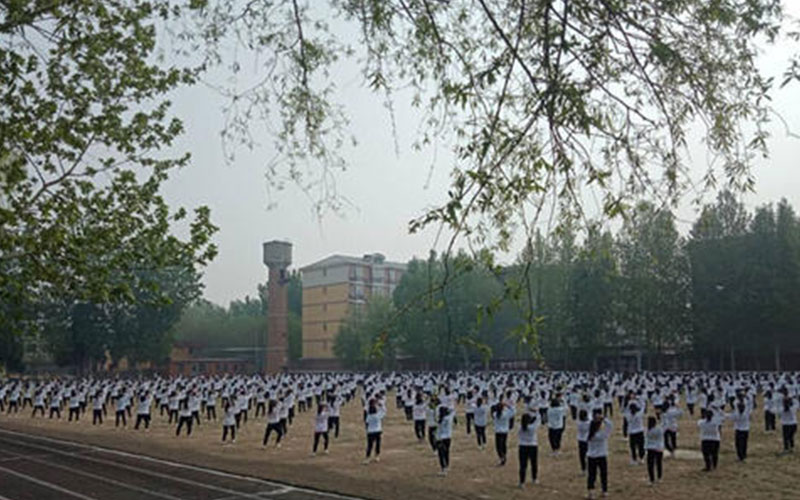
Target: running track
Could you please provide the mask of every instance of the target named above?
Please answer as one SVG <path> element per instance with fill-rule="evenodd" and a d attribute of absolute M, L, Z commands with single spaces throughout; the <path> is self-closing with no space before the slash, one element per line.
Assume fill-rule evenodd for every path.
<path fill-rule="evenodd" d="M 78 443 L 0 429 L 0 500 L 156 500 L 237 500 L 241 499 L 262 500 L 356 500 L 351 497 L 316 491 L 179 463 Z"/>

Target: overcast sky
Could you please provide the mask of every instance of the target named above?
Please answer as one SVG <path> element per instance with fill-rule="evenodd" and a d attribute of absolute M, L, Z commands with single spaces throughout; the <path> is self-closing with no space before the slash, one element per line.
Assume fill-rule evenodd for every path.
<path fill-rule="evenodd" d="M 177 150 L 189 150 L 193 157 L 192 165 L 173 174 L 163 190 L 169 204 L 191 207 L 205 204 L 211 208 L 213 222 L 220 228 L 214 239 L 220 253 L 205 271 L 205 298 L 224 306 L 233 299 L 255 294 L 257 284 L 266 281 L 266 267 L 262 264 L 261 243 L 274 239 L 289 240 L 293 245 L 293 268 L 299 268 L 334 253 L 357 255 L 379 251 L 392 260 L 405 261 L 415 256 L 427 256 L 436 236 L 432 230 L 416 235 L 408 235 L 408 222 L 446 197 L 452 160 L 445 147 L 416 153 L 410 149 L 420 117 L 401 100 L 396 107 L 399 157 L 395 152 L 390 120 L 381 99 L 362 86 L 357 74 L 339 84 L 359 145 L 347 154 L 348 168 L 337 176 L 337 191 L 353 204 L 341 215 L 329 214 L 321 221 L 315 216 L 311 201 L 294 185 L 268 195 L 264 164 L 272 154 L 269 138 L 263 137 L 262 146 L 252 153 L 240 149 L 233 164 L 224 161 L 219 133 L 223 123 L 222 108 L 224 100 L 204 85 L 183 90 L 174 97 L 175 112 L 184 120 L 186 133 L 176 145 Z M 782 124 L 777 120 L 771 130 L 771 159 L 758 161 L 756 194 L 744 199 L 749 207 L 786 197 L 796 209 L 800 209 L 800 140 L 788 137 Z M 774 95 L 774 103 L 793 132 L 800 133 L 800 84 L 794 84 Z M 788 46 L 772 48 L 760 58 L 765 71 L 779 78 L 791 52 Z M 679 219 L 686 221 L 696 216 L 688 205 L 679 211 Z M 791 15 L 800 16 L 800 2 L 785 2 Z M 699 172 L 704 168 L 706 158 L 693 152 Z"/>

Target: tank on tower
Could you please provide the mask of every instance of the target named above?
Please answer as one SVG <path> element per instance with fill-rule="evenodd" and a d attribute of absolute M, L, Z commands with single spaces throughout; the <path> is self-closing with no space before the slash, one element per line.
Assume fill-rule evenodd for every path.
<path fill-rule="evenodd" d="M 288 242 L 275 240 L 263 244 L 263 262 L 268 268 L 268 296 L 266 370 L 269 373 L 278 373 L 288 369 L 288 290 L 289 276 L 287 270 L 291 263 L 292 244 Z"/>

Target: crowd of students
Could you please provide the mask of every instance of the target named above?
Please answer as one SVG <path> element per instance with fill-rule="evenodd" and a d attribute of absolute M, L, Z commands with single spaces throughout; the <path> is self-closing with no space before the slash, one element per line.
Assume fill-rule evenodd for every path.
<path fill-rule="evenodd" d="M 541 372 L 463 373 L 394 373 L 372 374 L 342 372 L 322 374 L 287 374 L 272 376 L 155 377 L 147 379 L 56 379 L 0 382 L 0 413 L 11 414 L 31 410 L 31 418 L 62 419 L 62 409 L 68 409 L 66 421 L 79 420 L 91 405 L 93 425 L 102 425 L 110 407 L 114 410 L 114 427 L 127 426 L 129 418 L 136 414 L 134 429 L 149 430 L 153 411 L 175 427 L 176 436 L 192 434 L 193 427 L 201 424 L 201 414 L 208 421 L 217 420 L 217 404 L 221 407 L 222 443 L 236 443 L 236 430 L 251 416 L 266 418 L 262 445 L 278 447 L 299 412 L 313 414 L 312 456 L 321 448 L 327 454 L 332 439 L 339 437 L 342 406 L 360 399 L 365 433 L 365 465 L 380 461 L 383 426 L 389 394 L 394 394 L 396 408 L 402 411 L 415 439 L 427 444 L 438 459 L 440 475 L 447 476 L 454 428 L 463 414 L 464 432 L 473 436 L 479 450 L 487 447 L 487 426 L 492 425 L 498 468 L 507 465 L 509 434 L 517 433 L 519 485 L 523 489 L 530 469 L 531 482 L 538 483 L 539 428 L 546 428 L 551 455 L 560 455 L 565 427 L 575 425 L 579 470 L 586 476 L 587 496 L 591 497 L 599 480 L 604 497 L 609 489 L 608 444 L 614 428 L 611 418 L 616 408 L 622 415 L 621 435 L 628 440 L 631 465 L 645 464 L 650 485 L 662 480 L 664 453 L 676 454 L 679 423 L 685 411 L 697 419 L 698 434 L 706 471 L 716 470 L 725 421 L 732 424 L 737 459 L 746 461 L 750 426 L 761 400 L 764 429 L 774 433 L 780 422 L 783 453 L 793 453 L 800 397 L 800 373 L 672 373 L 648 374 Z"/>

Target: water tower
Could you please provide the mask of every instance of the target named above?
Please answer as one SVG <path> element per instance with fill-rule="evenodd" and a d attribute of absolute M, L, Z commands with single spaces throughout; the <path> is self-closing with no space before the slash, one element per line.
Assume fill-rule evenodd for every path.
<path fill-rule="evenodd" d="M 289 276 L 287 270 L 291 262 L 292 243 L 274 240 L 263 244 L 263 262 L 268 268 L 268 296 L 266 370 L 269 373 L 279 373 L 285 371 L 288 367 L 288 290 Z"/>

